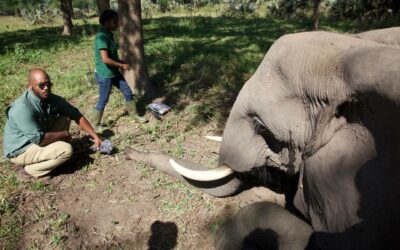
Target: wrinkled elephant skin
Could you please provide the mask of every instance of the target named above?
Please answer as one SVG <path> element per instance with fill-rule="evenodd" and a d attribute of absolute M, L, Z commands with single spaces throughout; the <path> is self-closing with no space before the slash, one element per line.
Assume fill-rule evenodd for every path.
<path fill-rule="evenodd" d="M 239 173 L 260 166 L 269 166 L 290 173 L 300 173 L 298 188 L 294 202 L 296 206 L 310 223 L 314 232 L 315 244 L 324 249 L 365 249 L 396 248 L 400 247 L 400 240 L 397 235 L 400 231 L 400 187 L 400 168 L 398 155 L 400 151 L 400 52 L 400 27 L 368 32 L 353 36 L 322 32 L 308 32 L 284 36 L 274 43 L 256 72 L 243 87 L 233 107 L 224 132 L 220 153 L 220 164 L 228 165 Z M 379 39 L 378 35 L 385 34 L 385 39 Z"/>
<path fill-rule="evenodd" d="M 204 191 L 220 197 L 237 194 L 246 184 L 237 176 L 259 168 L 272 169 L 286 175 L 299 176 L 294 204 L 303 216 L 302 222 L 289 212 L 268 203 L 256 203 L 240 211 L 236 218 L 221 229 L 215 246 L 222 249 L 239 249 L 249 243 L 246 237 L 255 231 L 263 233 L 268 241 L 253 244 L 259 248 L 264 244 L 275 244 L 277 249 L 319 248 L 326 249 L 396 249 L 400 247 L 400 189 L 400 43 L 400 28 L 391 28 L 350 35 L 322 32 L 308 32 L 286 35 L 278 39 L 271 47 L 253 76 L 245 83 L 234 104 L 224 130 L 220 151 L 219 166 L 230 167 L 235 172 L 212 187 L 213 192 Z M 168 157 L 163 155 L 164 159 L 152 157 L 145 160 L 171 175 L 182 178 L 167 162 Z M 140 159 L 140 157 L 127 151 L 128 159 Z M 295 239 L 284 244 L 281 239 Z M 286 223 L 295 223 L 294 227 L 287 227 Z M 237 242 L 237 238 L 243 239 L 244 243 Z M 202 167 L 189 166 L 198 170 Z"/>

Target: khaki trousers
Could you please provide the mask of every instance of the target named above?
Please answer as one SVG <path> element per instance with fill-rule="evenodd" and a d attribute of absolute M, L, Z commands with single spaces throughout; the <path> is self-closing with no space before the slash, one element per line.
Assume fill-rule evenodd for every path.
<path fill-rule="evenodd" d="M 29 174 L 35 177 L 39 177 L 47 174 L 51 171 L 71 158 L 73 151 L 72 147 L 69 143 L 62 141 L 58 141 L 42 147 L 35 144 L 30 145 L 25 152 L 15 157 L 10 159 L 12 163 L 18 164 L 25 165 L 25 171 Z M 60 116 L 55 122 L 55 123 L 49 132 L 68 131 L 71 122 L 66 116 Z"/>

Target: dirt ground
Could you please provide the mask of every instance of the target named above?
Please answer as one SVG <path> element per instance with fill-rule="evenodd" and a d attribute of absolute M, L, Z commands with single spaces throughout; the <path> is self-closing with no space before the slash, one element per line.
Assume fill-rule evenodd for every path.
<path fill-rule="evenodd" d="M 133 122 L 126 117 L 115 116 L 118 112 L 105 114 L 112 120 L 110 129 L 104 132 L 102 136 L 111 140 L 116 145 L 112 155 L 104 155 L 87 150 L 91 144 L 86 135 L 78 129 L 76 125 L 72 125 L 73 143 L 75 154 L 69 162 L 58 168 L 47 186 L 37 184 L 23 189 L 14 197 L 22 228 L 22 235 L 17 246 L 22 249 L 113 249 L 117 248 L 130 249 L 213 249 L 214 236 L 219 226 L 230 218 L 247 201 L 239 202 L 237 198 L 218 198 L 212 197 L 144 165 L 125 159 L 124 148 L 128 145 L 136 149 L 148 151 L 161 151 L 185 158 L 191 159 L 211 167 L 217 165 L 219 143 L 205 139 L 204 135 L 221 135 L 221 125 L 211 122 L 196 126 L 188 126 L 191 114 L 167 114 L 164 121 L 157 120 L 148 112 L 149 123 L 142 125 Z"/>
<path fill-rule="evenodd" d="M 62 246 L 68 248 L 95 248 L 128 247 L 132 249 L 170 249 L 176 247 L 184 249 L 212 249 L 212 225 L 222 211 L 216 207 L 214 199 L 206 196 L 184 184 L 179 183 L 147 167 L 125 159 L 122 151 L 113 155 L 87 154 L 83 153 L 76 156 L 50 181 L 49 191 L 23 193 L 22 206 L 27 213 L 51 209 L 56 219 L 61 214 L 68 214 L 67 222 L 62 224 L 63 230 L 56 229 L 63 242 Z M 35 244 L 42 247 L 48 242 L 48 235 L 47 225 L 44 221 L 25 226 L 21 248 L 27 248 Z M 206 154 L 201 146 L 197 151 L 199 155 Z M 135 134 L 138 127 L 132 126 L 130 133 Z M 192 147 L 196 146 L 193 142 Z"/>

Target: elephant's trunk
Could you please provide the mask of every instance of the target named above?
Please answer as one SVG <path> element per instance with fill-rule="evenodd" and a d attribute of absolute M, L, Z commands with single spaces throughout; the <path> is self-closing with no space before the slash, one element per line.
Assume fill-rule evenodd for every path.
<path fill-rule="evenodd" d="M 170 163 L 171 159 L 179 164 L 177 165 L 185 166 L 185 168 L 197 172 L 203 172 L 207 173 L 210 169 L 204 167 L 199 164 L 186 160 L 182 159 L 178 159 L 164 154 L 158 153 L 146 153 L 137 151 L 127 146 L 126 151 L 126 158 L 129 159 L 144 163 L 169 175 L 178 179 L 183 180 L 196 187 L 200 189 L 204 192 L 216 197 L 224 197 L 232 195 L 240 191 L 242 187 L 242 183 L 232 172 L 226 175 L 211 181 L 205 181 L 193 180 L 185 177 L 178 173 Z"/>

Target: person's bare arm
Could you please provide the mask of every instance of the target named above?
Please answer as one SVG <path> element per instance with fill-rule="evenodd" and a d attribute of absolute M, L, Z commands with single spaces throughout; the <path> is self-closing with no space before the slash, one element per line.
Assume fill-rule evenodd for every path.
<path fill-rule="evenodd" d="M 129 69 L 129 65 L 127 64 L 118 62 L 112 59 L 108 56 L 108 51 L 105 49 L 101 49 L 100 52 L 102 61 L 107 65 L 123 69 L 123 70 L 127 70 Z"/>
<path fill-rule="evenodd" d="M 45 133 L 41 141 L 40 140 L 39 146 L 45 146 L 57 141 L 64 141 L 69 142 L 71 139 L 71 137 L 68 131 L 60 131 L 58 132 L 49 132 Z"/>
<path fill-rule="evenodd" d="M 94 142 L 96 148 L 97 150 L 102 142 L 102 141 L 93 128 L 87 119 L 82 115 L 77 121 L 76 121 L 80 128 L 89 134 L 92 138 Z"/>

